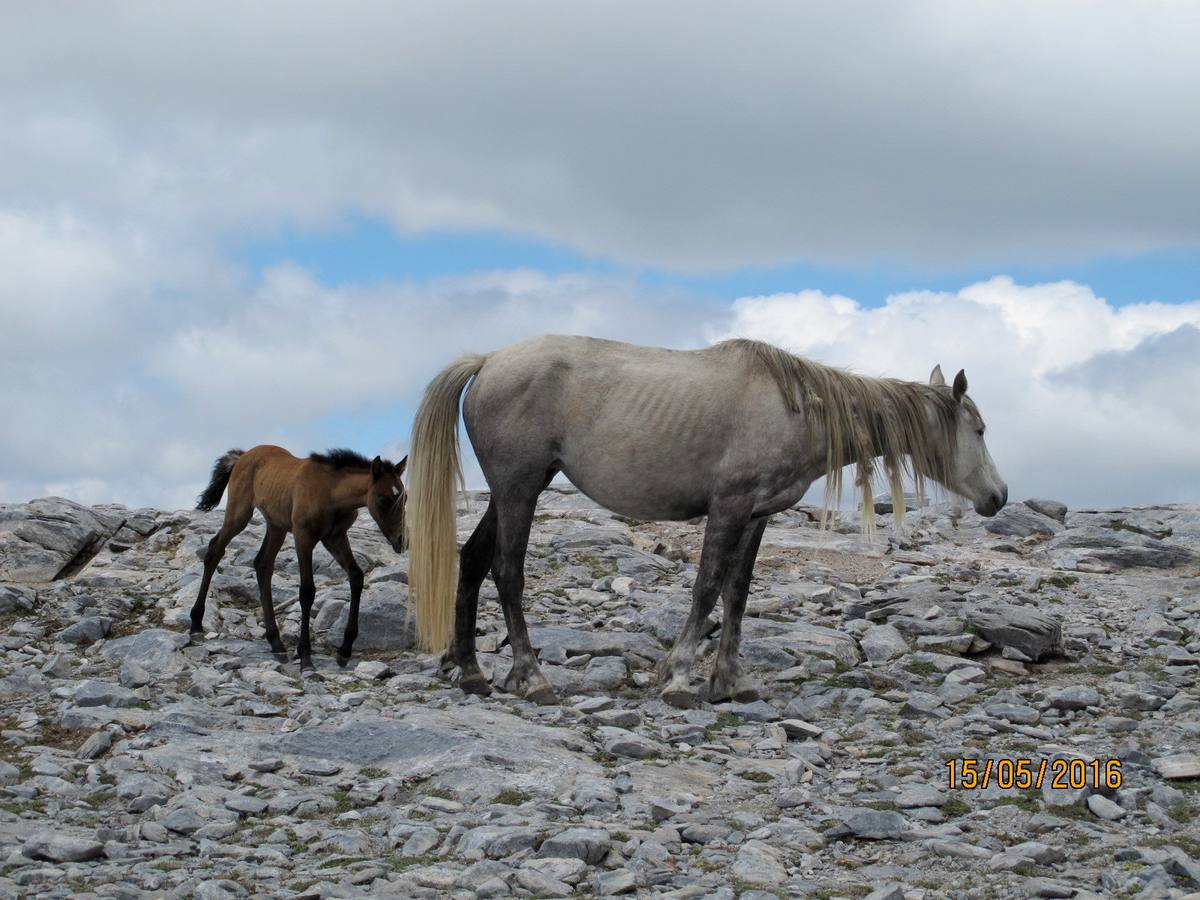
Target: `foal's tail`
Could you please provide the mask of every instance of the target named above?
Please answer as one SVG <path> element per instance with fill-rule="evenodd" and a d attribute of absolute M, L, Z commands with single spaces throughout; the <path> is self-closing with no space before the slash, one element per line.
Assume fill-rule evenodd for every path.
<path fill-rule="evenodd" d="M 454 599 L 457 555 L 456 486 L 465 489 L 458 444 L 459 401 L 466 385 L 483 367 L 487 356 L 468 353 L 445 368 L 427 387 L 415 417 L 410 444 L 410 482 L 408 505 L 410 526 L 409 587 L 420 646 L 436 653 L 448 647 L 454 624 Z"/>
<path fill-rule="evenodd" d="M 212 472 L 210 483 L 197 499 L 197 510 L 208 511 L 213 509 L 219 502 L 229 481 L 232 470 L 244 451 L 237 449 L 232 449 L 216 460 Z"/>

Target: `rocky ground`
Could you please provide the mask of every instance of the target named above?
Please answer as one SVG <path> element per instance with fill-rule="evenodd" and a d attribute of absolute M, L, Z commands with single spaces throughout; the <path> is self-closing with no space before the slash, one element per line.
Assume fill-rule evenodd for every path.
<path fill-rule="evenodd" d="M 365 519 L 350 535 L 367 575 L 362 631 L 351 666 L 338 670 L 328 643 L 339 641 L 349 589 L 330 558 L 319 557 L 316 624 L 322 643 L 316 678 L 273 660 L 261 635 L 251 562 L 263 533 L 258 522 L 232 544 L 210 598 L 207 640 L 189 645 L 185 620 L 201 570 L 198 558 L 222 515 L 73 505 L 57 499 L 0 507 L 0 896 L 352 896 L 445 897 L 651 895 L 674 897 L 1200 897 L 1200 506 L 1067 511 L 1052 503 L 1013 504 L 994 521 L 941 504 L 909 514 L 909 530 L 898 539 L 886 504 L 878 506 L 876 543 L 857 538 L 855 515 L 822 533 L 803 507 L 776 517 L 766 535 L 745 625 L 744 664 L 761 685 L 761 701 L 678 710 L 657 700 L 652 672 L 687 613 L 700 527 L 623 521 L 568 490 L 547 491 L 532 537 L 526 607 L 535 647 L 563 702 L 542 708 L 509 696 L 466 697 L 438 674 L 436 660 L 412 651 L 404 617 L 406 569 Z M 947 762 L 962 760 L 1121 760 L 1121 788 L 949 788 Z M 479 643 L 485 671 L 503 676 L 509 660 L 491 582 L 485 584 Z M 277 600 L 295 596 L 299 579 L 288 541 L 274 582 Z M 477 499 L 459 521 L 463 538 L 483 508 Z M 298 609 L 291 607 L 284 632 L 294 647 Z M 716 645 L 712 637 L 697 667 L 698 684 Z"/>

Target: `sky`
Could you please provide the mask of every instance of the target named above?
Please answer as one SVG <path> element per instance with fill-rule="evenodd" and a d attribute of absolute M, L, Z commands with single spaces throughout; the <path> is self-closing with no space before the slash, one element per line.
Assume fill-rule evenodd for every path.
<path fill-rule="evenodd" d="M 1079 507 L 1200 500 L 1200 116 L 1199 6 L 1145 2 L 679 3 L 208 3 L 8 4 L 0 46 L 0 503 L 54 494 L 82 501 L 188 508 L 225 449 L 277 442 L 300 454 L 337 445 L 400 457 L 423 385 L 459 352 L 492 350 L 528 335 L 561 331 L 685 349 L 736 335 L 761 338 L 812 358 L 863 373 L 924 380 L 937 362 L 950 374 L 963 367 L 988 425 L 989 446 L 1014 498 L 1045 496 Z"/>

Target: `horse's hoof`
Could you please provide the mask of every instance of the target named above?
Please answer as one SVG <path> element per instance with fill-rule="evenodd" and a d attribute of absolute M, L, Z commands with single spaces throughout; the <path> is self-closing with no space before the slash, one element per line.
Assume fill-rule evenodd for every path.
<path fill-rule="evenodd" d="M 732 697 L 735 702 L 742 703 L 751 703 L 760 700 L 760 694 L 755 686 L 748 684 L 741 684 L 732 692 Z"/>
<path fill-rule="evenodd" d="M 441 675 L 446 676 L 450 675 L 454 669 L 458 667 L 458 663 L 452 658 L 450 652 L 446 651 L 442 655 L 439 661 L 439 671 Z"/>
<path fill-rule="evenodd" d="M 459 688 L 466 694 L 473 694 L 484 697 L 489 696 L 492 692 L 492 688 L 485 678 L 481 674 L 473 677 L 460 679 Z"/>
<path fill-rule="evenodd" d="M 547 684 L 543 684 L 532 689 L 525 695 L 525 699 L 538 705 L 554 705 L 558 703 L 557 695 L 552 686 Z"/>
<path fill-rule="evenodd" d="M 666 687 L 659 695 L 662 701 L 673 707 L 681 709 L 691 709 L 697 705 L 697 698 L 695 692 L 688 687 Z"/>
<path fill-rule="evenodd" d="M 348 663 L 350 659 L 350 655 L 344 655 L 339 652 L 336 656 L 336 660 L 339 667 L 345 668 Z"/>
<path fill-rule="evenodd" d="M 272 653 L 273 657 L 277 662 L 285 664 L 289 662 L 289 655 L 286 649 L 280 649 L 278 650 L 273 650 Z"/>

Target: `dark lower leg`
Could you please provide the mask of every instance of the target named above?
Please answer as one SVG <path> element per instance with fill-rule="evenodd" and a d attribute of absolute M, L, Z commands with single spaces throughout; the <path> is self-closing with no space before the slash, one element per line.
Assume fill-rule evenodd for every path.
<path fill-rule="evenodd" d="M 347 535 L 343 534 L 339 537 L 328 539 L 323 542 L 326 548 L 341 566 L 348 576 L 351 592 L 350 607 L 342 644 L 337 654 L 337 663 L 344 668 L 351 656 L 354 642 L 357 638 L 360 601 L 364 578 L 363 573 L 354 557 Z"/>
<path fill-rule="evenodd" d="M 490 688 L 478 664 L 475 647 L 475 635 L 480 587 L 491 565 L 496 546 L 497 518 L 495 505 L 490 503 L 476 528 L 462 549 L 460 556 L 459 579 L 456 597 L 455 634 L 448 656 L 449 661 L 460 668 L 460 688 L 469 693 L 490 694 Z"/>
<path fill-rule="evenodd" d="M 492 569 L 508 631 L 509 642 L 513 652 L 513 666 L 504 683 L 505 690 L 519 694 L 538 703 L 553 703 L 556 699 L 552 686 L 541 671 L 532 649 L 522 609 L 524 582 L 524 561 L 536 498 L 532 497 L 518 502 L 501 503 L 497 505 L 498 527 L 496 551 Z"/>
<path fill-rule="evenodd" d="M 700 564 L 693 590 L 693 604 L 687 621 L 672 649 L 660 667 L 660 683 L 666 682 L 660 693 L 663 699 L 674 705 L 689 706 L 695 703 L 695 694 L 690 685 L 690 671 L 703 631 L 704 622 L 714 606 L 723 586 L 733 558 L 748 521 L 751 505 L 749 501 L 738 500 L 727 502 L 710 510 L 704 538 Z"/>
<path fill-rule="evenodd" d="M 207 593 L 213 576 L 229 542 L 233 538 L 232 534 L 227 535 L 226 531 L 223 527 L 211 540 L 204 559 L 204 568 L 197 598 L 190 614 L 190 634 L 198 634 L 203 632 L 203 621 L 205 613 Z"/>
<path fill-rule="evenodd" d="M 268 525 L 263 544 L 255 560 L 255 568 L 264 620 L 264 635 L 277 659 L 286 662 L 286 651 L 281 639 L 273 605 L 272 582 L 275 559 L 287 533 L 281 529 L 276 529 Z"/>
<path fill-rule="evenodd" d="M 301 670 L 312 667 L 310 627 L 311 611 L 315 595 L 312 564 L 313 542 L 309 537 L 296 532 L 296 549 L 299 562 L 300 578 L 299 600 L 301 608 L 301 626 L 297 654 Z"/>
<path fill-rule="evenodd" d="M 710 680 L 709 697 L 710 702 L 729 699 L 745 702 L 757 699 L 757 690 L 741 680 L 738 656 L 742 623 L 755 561 L 767 520 L 764 518 L 749 525 L 738 547 L 736 563 L 729 573 L 722 592 L 724 608 L 722 632 L 716 660 Z"/>

